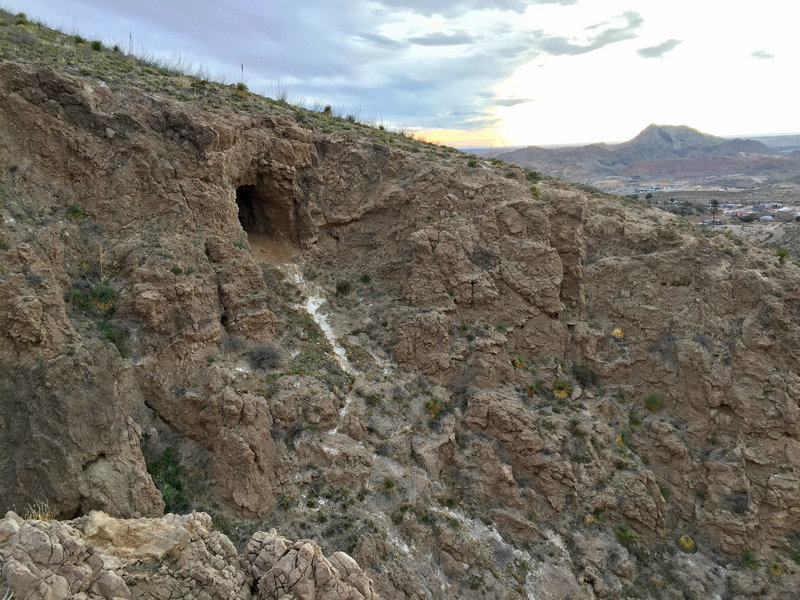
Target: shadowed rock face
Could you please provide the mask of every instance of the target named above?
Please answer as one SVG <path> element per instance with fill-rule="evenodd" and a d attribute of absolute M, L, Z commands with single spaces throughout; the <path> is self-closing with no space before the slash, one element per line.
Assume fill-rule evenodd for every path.
<path fill-rule="evenodd" d="M 669 216 L 620 199 L 588 195 L 557 181 L 542 181 L 534 194 L 522 171 L 506 164 L 469 166 L 465 158 L 422 145 L 410 153 L 365 133 L 311 133 L 292 121 L 264 114 L 210 111 L 31 67 L 0 62 L 0 182 L 3 192 L 0 269 L 0 504 L 11 510 L 45 497 L 60 516 L 70 518 L 101 509 L 116 517 L 156 517 L 165 506 L 150 473 L 170 503 L 179 483 L 153 466 L 168 447 L 181 450 L 181 486 L 193 505 L 215 510 L 258 571 L 230 571 L 231 597 L 329 594 L 334 597 L 370 598 L 366 576 L 384 597 L 642 597 L 633 584 L 666 578 L 677 594 L 783 597 L 798 578 L 787 557 L 797 546 L 800 462 L 798 268 L 745 243 L 699 235 Z M 354 369 L 345 374 L 309 314 L 296 275 L 310 280 L 327 300 L 321 307 Z M 293 271 L 262 260 L 246 234 L 296 246 L 301 255 Z M 783 566 L 784 576 L 718 567 L 747 548 Z M 247 540 L 266 518 L 293 538 L 314 537 L 326 550 L 269 533 Z M 685 555 L 674 542 L 685 533 L 696 539 L 699 553 Z M 223 571 L 235 560 L 224 549 L 207 558 Z M 617 539 L 621 525 L 635 532 L 637 546 Z M 362 571 L 332 551 L 342 548 L 359 561 Z M 303 582 L 292 592 L 285 578 Z"/>

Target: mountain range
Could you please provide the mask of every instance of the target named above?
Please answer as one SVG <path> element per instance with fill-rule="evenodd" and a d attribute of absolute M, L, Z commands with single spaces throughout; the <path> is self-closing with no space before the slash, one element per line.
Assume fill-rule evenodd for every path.
<path fill-rule="evenodd" d="M 582 146 L 551 149 L 533 146 L 506 152 L 492 153 L 494 158 L 567 180 L 593 184 L 607 177 L 618 177 L 638 179 L 674 175 L 720 175 L 729 176 L 733 173 L 744 173 L 757 178 L 768 172 L 776 179 L 783 180 L 794 178 L 800 173 L 800 152 L 782 154 L 758 139 L 729 139 L 704 133 L 684 125 L 676 126 L 651 124 L 631 140 L 617 144 L 598 143 Z M 728 160 L 708 160 L 726 156 Z"/>

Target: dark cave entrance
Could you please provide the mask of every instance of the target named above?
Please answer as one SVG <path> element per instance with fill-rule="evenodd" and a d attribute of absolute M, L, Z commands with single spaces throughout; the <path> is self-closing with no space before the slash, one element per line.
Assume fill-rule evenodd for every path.
<path fill-rule="evenodd" d="M 248 237 L 248 241 L 254 253 L 261 255 L 260 257 L 275 262 L 283 262 L 296 253 L 298 239 L 295 227 L 294 208 L 294 201 L 291 196 L 270 193 L 268 185 L 257 185 L 248 184 L 239 186 L 236 190 L 236 200 L 239 221 Z"/>

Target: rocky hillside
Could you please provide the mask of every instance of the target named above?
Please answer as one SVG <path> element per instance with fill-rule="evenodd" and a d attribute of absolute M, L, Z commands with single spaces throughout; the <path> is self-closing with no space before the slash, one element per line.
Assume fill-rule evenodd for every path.
<path fill-rule="evenodd" d="M 196 99 L 144 90 L 97 76 L 73 75 L 19 58 L 0 62 L 0 506 L 12 511 L 0 524 L 0 592 L 19 598 L 706 598 L 793 598 L 800 583 L 800 268 L 732 236 L 699 234 L 689 224 L 629 200 L 584 192 L 503 163 L 478 161 L 448 149 L 253 97 L 239 87 L 212 86 Z M 46 500 L 50 512 L 26 509 Z"/>

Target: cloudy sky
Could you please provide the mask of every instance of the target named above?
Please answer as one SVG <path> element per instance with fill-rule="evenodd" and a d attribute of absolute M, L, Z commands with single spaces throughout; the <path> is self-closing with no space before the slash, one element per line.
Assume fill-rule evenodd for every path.
<path fill-rule="evenodd" d="M 234 83 L 243 76 L 250 89 L 273 95 L 282 88 L 296 101 L 329 103 L 343 112 L 420 132 L 425 138 L 461 147 L 619 141 L 630 138 L 650 123 L 685 124 L 718 135 L 800 132 L 796 73 L 800 57 L 800 3 L 795 0 L 499 0 L 366 0 L 0 0 L 0 6 L 82 36 L 168 58 L 178 55 Z"/>

